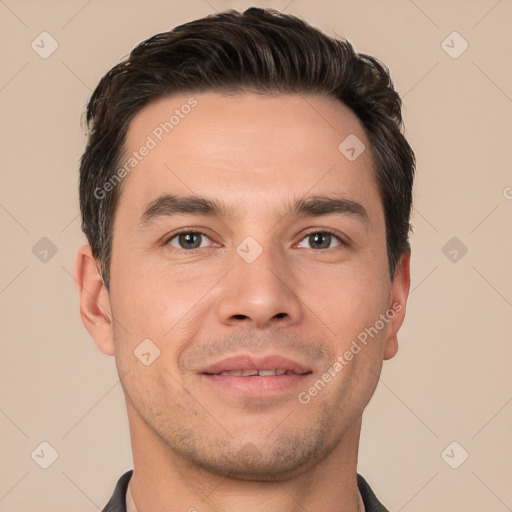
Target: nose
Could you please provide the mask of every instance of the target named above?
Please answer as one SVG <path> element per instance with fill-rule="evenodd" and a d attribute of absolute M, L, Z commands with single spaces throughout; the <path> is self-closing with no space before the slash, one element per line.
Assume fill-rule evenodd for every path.
<path fill-rule="evenodd" d="M 263 250 L 262 254 L 252 263 L 247 263 L 235 253 L 234 258 L 234 267 L 222 283 L 221 297 L 218 310 L 219 321 L 226 325 L 243 325 L 256 328 L 281 327 L 289 326 L 300 322 L 303 315 L 303 307 L 294 290 L 295 285 L 291 269 L 288 265 L 269 250 Z"/>

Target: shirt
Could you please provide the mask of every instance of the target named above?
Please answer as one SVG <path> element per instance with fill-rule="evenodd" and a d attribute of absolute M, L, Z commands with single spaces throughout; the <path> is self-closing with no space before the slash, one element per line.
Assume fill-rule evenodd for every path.
<path fill-rule="evenodd" d="M 105 507 L 102 512 L 137 512 L 133 499 L 129 490 L 129 484 L 133 471 L 132 469 L 121 476 L 118 482 L 111 498 Z M 379 501 L 364 478 L 357 473 L 357 481 L 359 492 L 359 508 L 364 512 L 389 512 Z"/>

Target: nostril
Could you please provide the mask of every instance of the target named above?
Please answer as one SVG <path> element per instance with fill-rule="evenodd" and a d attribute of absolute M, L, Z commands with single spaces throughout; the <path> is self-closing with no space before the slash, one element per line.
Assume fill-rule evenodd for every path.
<path fill-rule="evenodd" d="M 283 318 L 287 316 L 287 313 L 278 313 L 280 314 L 276 314 L 275 317 L 278 318 Z"/>
<path fill-rule="evenodd" d="M 237 314 L 233 316 L 235 317 L 233 318 L 242 320 L 249 317 L 245 316 L 247 315 L 240 314 Z"/>

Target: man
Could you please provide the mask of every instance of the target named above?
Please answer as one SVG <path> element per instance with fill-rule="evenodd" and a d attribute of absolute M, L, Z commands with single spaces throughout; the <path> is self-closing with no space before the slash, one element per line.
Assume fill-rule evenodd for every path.
<path fill-rule="evenodd" d="M 146 40 L 101 80 L 88 106 L 89 141 L 81 162 L 80 193 L 82 228 L 90 243 L 78 250 L 76 268 L 82 319 L 101 352 L 114 356 L 125 396 L 131 436 L 134 469 L 122 476 L 105 511 L 328 511 L 332 512 L 385 511 L 356 467 L 362 414 L 375 389 L 383 362 L 397 354 L 397 333 L 403 321 L 410 282 L 408 238 L 415 156 L 401 132 L 401 103 L 386 69 L 372 57 L 356 54 L 349 42 L 330 38 L 298 18 L 252 7 L 242 14 L 234 10 L 197 20 Z"/>

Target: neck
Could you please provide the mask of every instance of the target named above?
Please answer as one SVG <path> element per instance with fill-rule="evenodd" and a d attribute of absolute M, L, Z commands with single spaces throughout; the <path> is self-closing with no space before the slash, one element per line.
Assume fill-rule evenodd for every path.
<path fill-rule="evenodd" d="M 299 510 L 326 510 L 340 512 L 357 512 L 359 497 L 356 478 L 357 456 L 361 423 L 361 416 L 356 420 L 333 450 L 324 458 L 306 468 L 298 468 L 293 475 L 284 475 L 269 481 L 243 480 L 215 474 L 187 461 L 173 451 L 152 431 L 132 408 L 128 407 L 134 466 L 130 487 L 138 512 L 171 512 L 178 511 L 201 512 L 249 512 L 265 510 L 269 512 L 295 512 Z"/>

